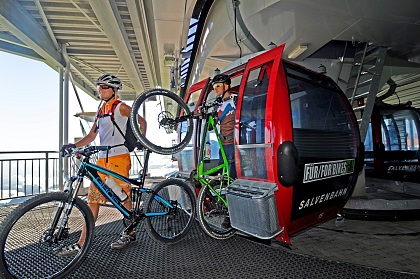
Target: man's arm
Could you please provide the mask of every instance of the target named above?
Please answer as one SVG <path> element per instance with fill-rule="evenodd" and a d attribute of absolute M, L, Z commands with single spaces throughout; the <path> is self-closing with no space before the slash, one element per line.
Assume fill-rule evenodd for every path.
<path fill-rule="evenodd" d="M 143 135 L 145 135 L 147 130 L 147 123 L 144 118 L 139 115 L 138 116 L 138 122 L 140 125 L 140 129 Z"/>
<path fill-rule="evenodd" d="M 128 117 L 130 117 L 131 109 L 131 107 L 125 104 L 121 104 L 120 109 L 121 116 L 122 115 Z M 138 116 L 138 122 L 140 126 L 140 131 L 141 129 L 142 134 L 146 134 L 147 126 L 147 124 L 144 118 L 139 115 Z"/>
<path fill-rule="evenodd" d="M 98 133 L 96 129 L 97 126 L 95 121 L 89 133 L 84 137 L 82 139 L 75 143 L 76 147 L 81 147 L 86 145 L 92 142 L 96 137 Z"/>

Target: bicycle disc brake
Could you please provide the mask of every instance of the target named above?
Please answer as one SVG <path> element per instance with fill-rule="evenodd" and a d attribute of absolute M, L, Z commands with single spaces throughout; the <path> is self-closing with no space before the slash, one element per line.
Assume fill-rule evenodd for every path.
<path fill-rule="evenodd" d="M 170 112 L 166 111 L 162 111 L 158 116 L 159 127 L 163 127 L 168 134 L 175 130 L 176 128 L 176 123 L 173 116 Z"/>

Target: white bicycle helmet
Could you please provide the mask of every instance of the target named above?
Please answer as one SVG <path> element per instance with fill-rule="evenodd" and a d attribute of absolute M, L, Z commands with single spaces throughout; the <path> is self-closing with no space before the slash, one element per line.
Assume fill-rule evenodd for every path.
<path fill-rule="evenodd" d="M 105 74 L 101 76 L 95 81 L 95 83 L 96 85 L 105 84 L 117 89 L 121 90 L 122 88 L 122 84 L 120 80 L 120 79 L 113 75 L 109 74 Z"/>

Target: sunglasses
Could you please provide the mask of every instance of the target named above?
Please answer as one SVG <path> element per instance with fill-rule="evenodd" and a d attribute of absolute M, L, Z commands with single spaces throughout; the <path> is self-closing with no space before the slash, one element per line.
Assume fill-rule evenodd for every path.
<path fill-rule="evenodd" d="M 98 91 L 99 89 L 100 88 L 105 90 L 113 87 L 111 87 L 111 86 L 103 84 L 99 85 L 97 87 Z"/>
<path fill-rule="evenodd" d="M 213 85 L 213 89 L 219 88 L 223 86 L 223 84 L 221 83 L 217 83 Z"/>

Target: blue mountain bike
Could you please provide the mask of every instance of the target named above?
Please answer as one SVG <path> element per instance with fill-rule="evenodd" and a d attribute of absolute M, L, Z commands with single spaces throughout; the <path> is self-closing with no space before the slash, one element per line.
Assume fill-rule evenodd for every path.
<path fill-rule="evenodd" d="M 174 243 L 180 241 L 190 230 L 195 214 L 195 197 L 191 188 L 185 182 L 175 179 L 164 180 L 151 189 L 144 188 L 144 184 L 150 151 L 146 149 L 144 155 L 143 174 L 138 181 L 125 177 L 90 162 L 91 156 L 102 150 L 108 150 L 109 146 L 91 146 L 80 149 L 72 149 L 69 155 L 78 166 L 77 175 L 73 177 L 67 182 L 64 192 L 60 192 L 41 194 L 28 200 L 9 213 L 0 226 L 0 266 L 1 278 L 63 278 L 80 265 L 90 249 L 94 236 L 94 219 L 92 213 L 86 203 L 77 195 L 85 177 L 89 178 L 108 199 L 124 216 L 125 233 L 131 230 L 144 220 L 147 233 L 157 241 L 165 243 Z M 133 208 L 129 210 L 125 208 L 119 197 L 111 190 L 99 176 L 98 172 L 103 173 L 109 176 L 132 184 L 130 196 Z M 86 229 L 86 238 L 78 254 L 71 257 L 62 258 L 54 255 L 53 250 L 73 244 L 77 242 L 81 234 L 84 225 Z"/>

